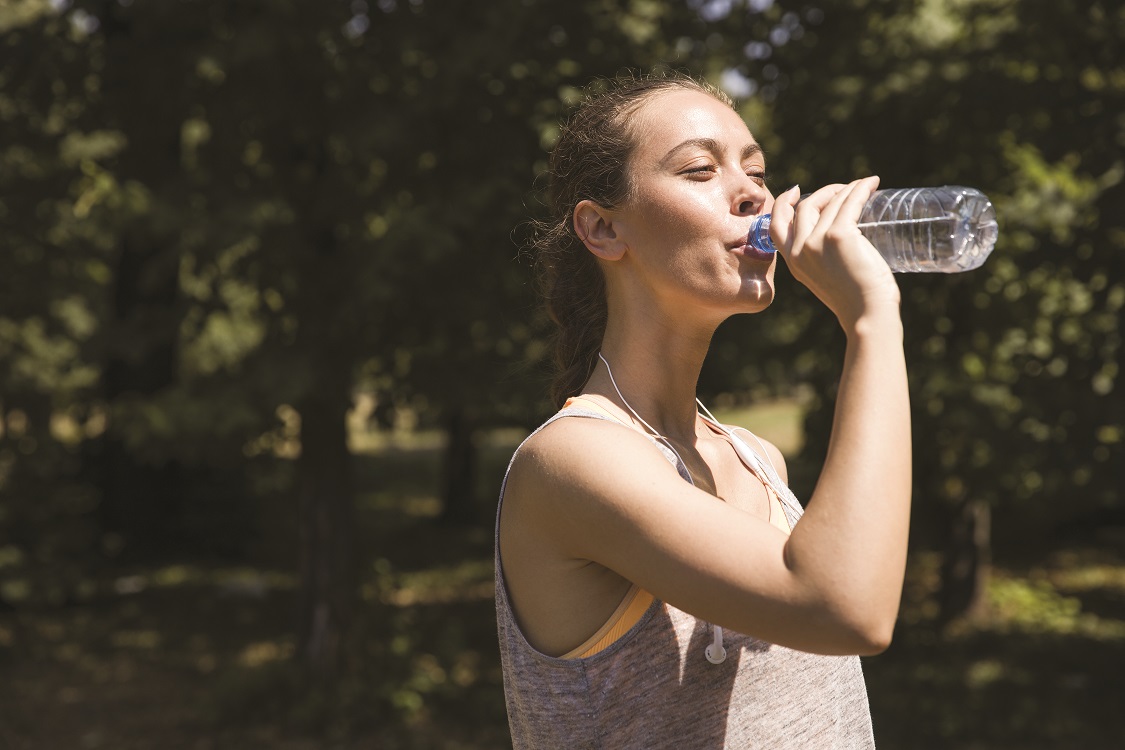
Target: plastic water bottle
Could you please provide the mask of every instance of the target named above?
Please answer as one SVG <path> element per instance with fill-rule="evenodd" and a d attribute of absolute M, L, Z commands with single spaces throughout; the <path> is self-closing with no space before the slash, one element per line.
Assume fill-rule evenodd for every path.
<path fill-rule="evenodd" d="M 924 188 L 886 189 L 875 191 L 865 207 L 858 223 L 861 231 L 886 260 L 894 272 L 960 272 L 978 268 L 993 250 L 998 233 L 995 211 L 987 197 L 976 189 L 959 186 Z M 769 234 L 771 215 L 764 215 L 756 219 L 750 230 L 748 244 L 765 252 L 776 252 Z"/>

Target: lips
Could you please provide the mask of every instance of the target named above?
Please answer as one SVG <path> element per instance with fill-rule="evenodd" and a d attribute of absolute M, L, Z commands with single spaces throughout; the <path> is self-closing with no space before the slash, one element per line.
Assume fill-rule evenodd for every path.
<path fill-rule="evenodd" d="M 743 239 L 742 243 L 733 243 L 732 251 L 749 259 L 764 262 L 771 262 L 774 258 L 776 254 L 763 251 L 747 243 Z"/>

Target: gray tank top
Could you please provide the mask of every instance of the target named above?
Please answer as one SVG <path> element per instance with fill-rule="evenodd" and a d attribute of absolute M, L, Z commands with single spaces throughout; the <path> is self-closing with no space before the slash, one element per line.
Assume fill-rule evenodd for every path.
<path fill-rule="evenodd" d="M 656 599 L 630 631 L 604 650 L 583 659 L 558 659 L 539 652 L 526 641 L 516 622 L 506 591 L 499 545 L 499 521 L 504 491 L 502 486 L 497 516 L 495 551 L 496 609 L 506 703 L 514 750 L 667 748 L 709 750 L 713 748 L 824 749 L 874 748 L 869 706 L 859 658 L 806 654 L 727 630 L 724 639 L 728 657 L 722 664 L 711 664 L 703 655 L 712 638 L 711 625 Z M 800 517 L 800 505 L 765 461 L 761 463 L 778 493 L 792 525 Z M 610 419 L 592 410 L 573 407 L 560 411 L 539 429 L 564 416 Z M 688 472 L 670 450 L 653 440 L 685 478 Z"/>

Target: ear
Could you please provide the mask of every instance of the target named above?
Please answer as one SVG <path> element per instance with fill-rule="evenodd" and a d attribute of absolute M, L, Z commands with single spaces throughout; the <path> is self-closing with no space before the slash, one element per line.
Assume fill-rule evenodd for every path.
<path fill-rule="evenodd" d="M 625 254 L 626 246 L 614 227 L 613 212 L 589 200 L 583 200 L 576 205 L 572 219 L 577 236 L 594 255 L 605 260 L 612 261 L 618 260 Z"/>

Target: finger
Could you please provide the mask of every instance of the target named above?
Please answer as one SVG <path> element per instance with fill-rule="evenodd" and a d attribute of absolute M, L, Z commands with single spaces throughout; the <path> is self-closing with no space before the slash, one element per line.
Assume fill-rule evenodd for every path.
<path fill-rule="evenodd" d="M 878 176 L 870 176 L 854 183 L 854 188 L 838 208 L 836 217 L 851 223 L 857 223 L 862 213 L 864 208 L 881 180 Z"/>
<path fill-rule="evenodd" d="M 856 180 L 847 184 L 844 188 L 833 195 L 819 215 L 813 232 L 823 234 L 835 222 L 841 207 L 854 192 L 863 180 Z"/>
<path fill-rule="evenodd" d="M 783 252 L 787 252 L 792 245 L 793 233 L 793 222 L 795 211 L 795 207 L 800 199 L 800 190 L 798 184 L 776 197 L 771 211 L 772 217 L 770 225 L 771 240 L 776 248 Z"/>
<path fill-rule="evenodd" d="M 827 185 L 817 190 L 800 202 L 802 206 L 820 211 L 824 209 L 825 205 L 841 190 L 848 186 L 842 183 L 836 183 Z"/>
<path fill-rule="evenodd" d="M 841 184 L 833 184 L 821 188 L 805 199 L 796 208 L 792 234 L 790 238 L 792 244 L 801 244 L 812 232 L 819 220 L 820 214 L 832 199 L 848 186 Z"/>

